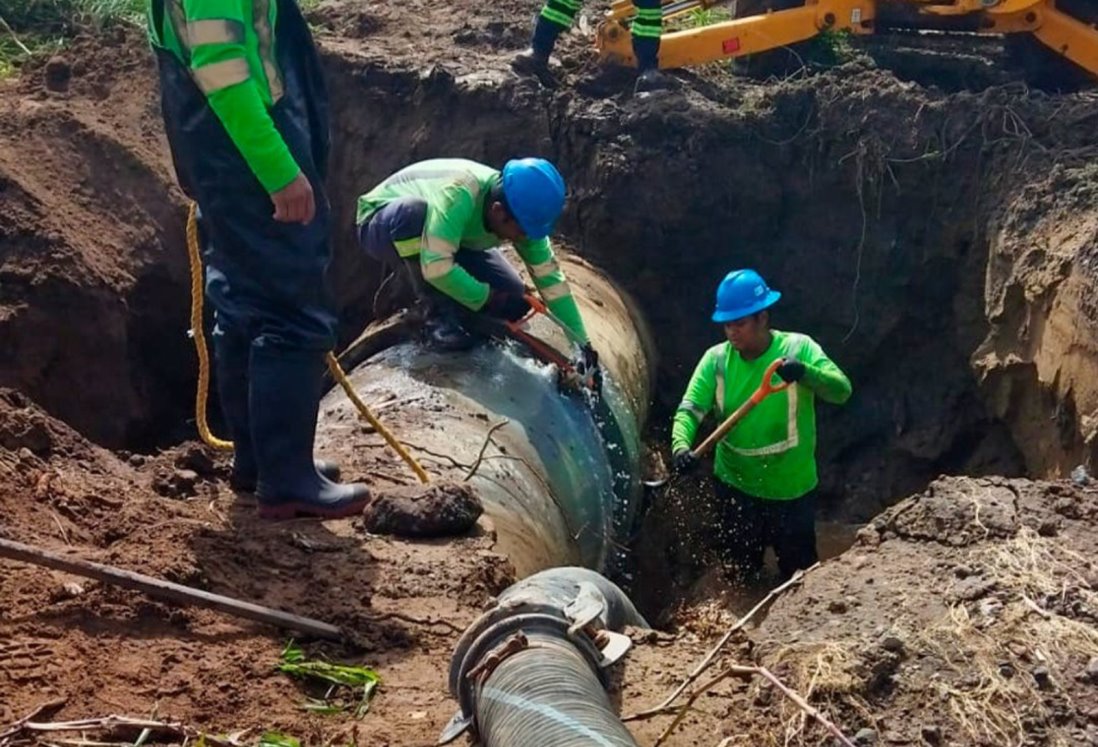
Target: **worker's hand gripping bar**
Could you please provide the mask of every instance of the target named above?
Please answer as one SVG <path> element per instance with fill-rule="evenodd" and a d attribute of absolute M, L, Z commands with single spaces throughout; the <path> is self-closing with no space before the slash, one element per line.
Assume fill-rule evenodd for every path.
<path fill-rule="evenodd" d="M 536 294 L 526 292 L 523 296 L 529 307 L 528 314 L 516 321 L 507 321 L 506 325 L 511 335 L 531 348 L 542 360 L 557 366 L 565 378 L 581 381 L 584 386 L 597 393 L 599 387 L 593 371 L 586 371 L 581 375 L 574 363 L 553 347 L 525 331 L 522 327 L 538 313 L 545 316 L 562 330 L 571 341 L 576 342 L 574 333 L 567 325 L 548 309 L 547 305 Z"/>

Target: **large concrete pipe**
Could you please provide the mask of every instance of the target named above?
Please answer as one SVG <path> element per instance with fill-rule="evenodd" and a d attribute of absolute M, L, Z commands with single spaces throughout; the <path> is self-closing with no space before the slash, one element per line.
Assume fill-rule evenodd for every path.
<path fill-rule="evenodd" d="M 437 475 L 462 478 L 491 435 L 491 444 L 471 480 L 497 533 L 499 549 L 508 555 L 520 577 L 554 565 L 581 565 L 599 570 L 613 564 L 614 552 L 631 528 L 639 501 L 640 429 L 647 415 L 653 365 L 651 350 L 640 315 L 606 277 L 580 259 L 560 258 L 606 373 L 603 398 L 594 406 L 581 395 L 564 396 L 558 391 L 555 374 L 529 357 L 517 344 L 486 344 L 464 353 L 433 352 L 411 342 L 401 342 L 374 354 L 347 372 L 354 387 L 368 402 L 396 398 L 397 404 L 386 409 L 383 417 L 400 439 L 411 445 Z M 318 439 L 355 439 L 353 408 L 339 388 L 331 390 L 322 401 Z M 566 351 L 565 336 L 548 321 L 540 318 L 531 322 L 531 331 Z"/>

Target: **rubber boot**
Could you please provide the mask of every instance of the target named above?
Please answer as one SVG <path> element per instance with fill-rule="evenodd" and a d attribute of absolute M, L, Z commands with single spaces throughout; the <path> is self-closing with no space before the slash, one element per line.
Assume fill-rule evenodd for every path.
<path fill-rule="evenodd" d="M 312 458 L 324 360 L 323 351 L 276 348 L 255 343 L 251 350 L 251 384 L 250 389 L 251 429 L 254 451 L 259 468 L 257 494 L 260 518 L 286 519 L 302 516 L 341 518 L 359 514 L 371 498 L 365 484 L 337 484 L 318 473 Z"/>
<path fill-rule="evenodd" d="M 229 483 L 232 490 L 240 492 L 255 492 L 257 486 L 258 472 L 254 468 L 249 472 L 241 468 L 238 464 L 238 460 L 234 457 Z M 318 473 L 329 480 L 338 482 L 341 476 L 341 470 L 338 464 L 327 460 L 315 459 L 314 466 Z"/>
<path fill-rule="evenodd" d="M 443 351 L 459 351 L 468 350 L 476 344 L 477 339 L 466 330 L 459 320 L 455 302 L 431 287 L 423 278 L 419 258 L 404 259 L 405 275 L 418 302 L 411 319 L 419 323 L 422 342 L 433 349 Z"/>
<path fill-rule="evenodd" d="M 632 39 L 634 52 L 638 62 L 639 75 L 636 81 L 634 90 L 636 94 L 669 89 L 673 87 L 673 80 L 658 69 L 658 57 L 660 42 L 659 38 L 647 37 L 639 37 L 634 35 Z"/>
<path fill-rule="evenodd" d="M 468 350 L 476 345 L 478 338 L 465 329 L 463 325 L 455 318 L 447 314 L 434 313 L 425 320 L 424 327 L 424 339 L 427 345 L 436 351 L 455 352 Z"/>
<path fill-rule="evenodd" d="M 675 86 L 671 77 L 655 68 L 651 68 L 641 72 L 636 81 L 634 88 L 634 94 L 646 93 L 663 90 L 670 90 Z"/>
<path fill-rule="evenodd" d="M 255 492 L 258 472 L 251 439 L 248 397 L 248 370 L 250 355 L 251 341 L 247 336 L 229 331 L 217 324 L 212 332 L 218 393 L 222 412 L 233 444 L 234 454 L 229 483 L 232 490 L 242 492 Z M 320 473 L 331 480 L 338 480 L 341 474 L 338 464 L 324 460 L 315 460 L 315 466 Z"/>
<path fill-rule="evenodd" d="M 513 71 L 520 75 L 536 77 L 542 84 L 550 87 L 558 83 L 552 69 L 551 55 L 558 37 L 564 29 L 559 25 L 548 20 L 539 15 L 536 20 L 530 47 L 516 55 L 512 60 L 511 64 Z"/>

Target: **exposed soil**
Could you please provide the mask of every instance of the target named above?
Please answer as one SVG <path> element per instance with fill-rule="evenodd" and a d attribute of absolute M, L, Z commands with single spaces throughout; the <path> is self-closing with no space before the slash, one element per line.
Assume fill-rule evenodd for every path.
<path fill-rule="evenodd" d="M 429 744 L 452 713 L 444 676 L 455 638 L 490 598 L 514 580 L 507 559 L 492 550 L 494 534 L 486 524 L 468 538 L 413 543 L 356 533 L 352 521 L 257 524 L 247 498 L 226 491 L 224 459 L 189 446 L 125 461 L 91 444 L 11 391 L 0 396 L 1 500 L 5 536 L 333 622 L 353 631 L 356 647 L 310 643 L 308 653 L 378 668 L 384 685 L 365 719 L 304 714 L 305 687 L 273 670 L 288 635 L 205 611 L 176 607 L 57 573 L 1 561 L 0 723 L 8 723 L 46 701 L 64 700 L 51 719 L 148 713 L 212 732 L 283 730 L 314 744 L 357 742 L 384 745 Z M 956 478 L 937 482 L 924 494 L 901 503 L 864 529 L 853 549 L 808 574 L 730 645 L 711 673 L 728 663 L 763 665 L 806 695 L 849 734 L 872 728 L 884 744 L 1091 744 L 1093 712 L 1098 712 L 1098 598 L 1094 591 L 1098 491 L 1062 484 Z M 753 599 L 740 596 L 730 604 L 717 599 L 681 611 L 672 635 L 635 633 L 636 646 L 617 679 L 623 714 L 659 703 Z M 798 744 L 831 743 L 773 690 L 733 679 L 699 699 L 672 744 L 711 743 L 715 734 L 734 745 L 779 744 L 786 733 Z M 200 467 L 191 497 L 165 497 L 153 487 L 160 476 Z M 362 448 L 347 475 L 352 479 L 385 473 L 392 462 Z M 649 744 L 670 722 L 668 715 L 631 724 L 642 743 Z"/>
<path fill-rule="evenodd" d="M 649 317 L 661 356 L 654 424 L 656 440 L 696 359 L 718 337 L 706 319 L 715 282 L 732 266 L 755 265 L 785 294 L 776 322 L 815 336 L 855 380 L 856 397 L 847 407 L 821 409 L 822 491 L 832 514 L 866 521 L 907 494 L 922 493 L 875 518 L 853 549 L 813 571 L 732 648 L 737 662 L 764 664 L 822 708 L 865 744 L 1096 744 L 1095 493 L 1071 484 L 960 478 L 928 484 L 941 474 L 1059 477 L 1094 458 L 1098 416 L 1096 320 L 1095 94 L 1051 95 L 1001 82 L 997 49 L 979 47 L 950 78 L 954 59 L 911 42 L 851 63 L 778 80 L 737 79 L 724 70 L 681 73 L 679 92 L 634 99 L 629 73 L 600 70 L 590 61 L 589 40 L 572 34 L 561 47 L 565 81 L 552 91 L 510 75 L 506 57 L 524 44 L 536 2 L 432 4 L 416 0 L 391 7 L 329 2 L 313 13 L 328 63 L 335 115 L 331 188 L 338 225 L 334 277 L 349 340 L 370 317 L 378 278 L 352 246 L 353 197 L 401 165 L 418 158 L 455 154 L 497 163 L 515 154 L 550 154 L 569 177 L 572 194 L 563 227 L 571 243 L 623 285 Z M 273 669 L 288 636 L 210 612 L 179 608 L 50 572 L 0 561 L 0 727 L 56 696 L 66 700 L 54 718 L 156 713 L 210 731 L 282 729 L 309 743 L 427 744 L 453 712 L 444 677 L 456 635 L 514 575 L 485 518 L 464 538 L 412 542 L 360 533 L 351 522 L 260 524 L 248 499 L 227 490 L 225 457 L 187 443 L 194 368 L 188 339 L 184 200 L 175 188 L 159 119 L 154 68 L 140 32 L 86 40 L 0 88 L 0 386 L 0 534 L 348 626 L 358 646 L 308 644 L 308 652 L 377 667 L 384 684 L 366 719 L 304 713 L 305 690 Z M 689 482 L 656 506 L 640 542 L 638 594 L 658 598 L 692 589 L 692 601 L 670 618 L 675 634 L 641 635 L 621 677 L 625 713 L 655 704 L 752 598 L 716 596 L 700 577 L 709 566 L 693 532 L 704 520 L 705 484 Z M 826 743 L 777 693 L 731 679 L 700 700 L 671 743 L 745 745 Z M 376 437 L 343 463 L 378 492 L 409 482 Z M 666 716 L 633 724 L 648 745 L 669 722 Z"/>
<path fill-rule="evenodd" d="M 188 304 L 186 258 L 181 241 L 185 216 L 168 160 L 155 89 L 155 72 L 136 32 L 111 39 L 79 41 L 69 53 L 73 61 L 66 93 L 47 90 L 57 64 L 27 71 L 19 85 L 7 83 L 0 103 L 0 382 L 17 388 L 80 431 L 104 445 L 142 447 L 179 441 L 169 426 L 185 417 L 187 393 L 193 386 L 193 367 L 186 346 Z"/>

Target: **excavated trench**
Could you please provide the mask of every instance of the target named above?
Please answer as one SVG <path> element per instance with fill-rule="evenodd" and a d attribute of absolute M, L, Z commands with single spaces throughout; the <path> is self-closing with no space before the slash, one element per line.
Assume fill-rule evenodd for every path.
<path fill-rule="evenodd" d="M 701 96 L 667 96 L 638 101 L 609 95 L 611 78 L 597 73 L 575 82 L 580 93 L 548 94 L 504 75 L 453 76 L 439 69 L 421 75 L 343 56 L 332 59 L 333 89 L 357 93 L 337 99 L 333 185 L 338 223 L 338 288 L 351 331 L 369 316 L 379 274 L 359 256 L 352 240 L 353 197 L 406 162 L 438 155 L 464 156 L 498 164 L 518 153 L 552 157 L 568 177 L 572 197 L 561 229 L 569 244 L 632 295 L 652 330 L 658 357 L 646 440 L 651 450 L 663 448 L 669 418 L 698 355 L 720 335 L 707 320 L 715 283 L 731 267 L 755 266 L 786 294 L 775 323 L 814 335 L 855 381 L 856 396 L 846 408 L 820 408 L 820 454 L 824 513 L 839 526 L 821 538 L 826 552 L 840 552 L 850 540 L 845 526 L 868 519 L 899 498 L 918 491 L 939 474 L 1060 475 L 1092 454 L 1086 422 L 1095 402 L 1081 371 L 1093 363 L 1090 333 L 1056 341 L 1032 329 L 1058 308 L 1067 316 L 1090 313 L 1059 296 L 1061 282 L 1092 268 L 1075 255 L 1091 239 L 1089 214 L 1065 232 L 1047 183 L 1058 179 L 1079 200 L 1088 191 L 1085 161 L 1071 153 L 1081 135 L 1058 123 L 1048 100 L 1009 86 L 976 93 L 929 91 L 857 64 L 808 84 L 746 85 Z M 658 499 L 636 546 L 637 600 L 643 611 L 658 611 L 706 570 L 707 486 L 694 482 Z M 1052 361 L 1057 345 L 1072 345 L 1079 366 L 1061 371 Z M 1057 412 L 1059 443 L 1049 445 L 1041 412 Z M 1037 155 L 1058 148 L 1051 163 Z M 1084 105 L 1067 97 L 1060 106 Z"/>
<path fill-rule="evenodd" d="M 697 356 L 720 337 L 706 319 L 715 282 L 732 266 L 756 266 L 786 295 L 776 323 L 813 334 L 856 381 L 857 396 L 845 410 L 823 409 L 820 427 L 825 499 L 846 518 L 864 519 L 943 472 L 1019 474 L 1026 466 L 1006 424 L 986 407 L 969 360 L 991 328 L 984 311 L 985 273 L 998 214 L 1010 192 L 1010 179 L 981 145 L 988 138 L 965 134 L 1008 107 L 978 96 L 935 101 L 900 85 L 843 101 L 842 86 L 749 93 L 735 111 L 704 101 L 656 100 L 643 104 L 547 97 L 510 81 L 393 72 L 340 60 L 334 67 L 333 88 L 361 93 L 338 99 L 334 184 L 340 230 L 338 283 L 350 329 L 367 316 L 379 275 L 358 256 L 351 237 L 352 197 L 405 162 L 438 154 L 460 155 L 497 163 L 518 152 L 552 156 L 569 177 L 572 196 L 562 229 L 571 244 L 633 295 L 650 323 L 660 358 L 651 424 L 658 439 Z"/>
<path fill-rule="evenodd" d="M 631 297 L 652 334 L 654 378 L 644 440 L 651 452 L 665 448 L 667 424 L 695 361 L 720 335 L 707 320 L 714 287 L 731 267 L 756 266 L 785 297 L 773 316 L 778 327 L 810 333 L 853 378 L 856 395 L 845 408 L 820 407 L 821 494 L 826 516 L 843 524 L 862 522 L 941 474 L 1057 476 L 1093 459 L 1098 407 L 1094 326 L 1098 312 L 1086 289 L 1094 284 L 1096 215 L 1086 132 L 1094 104 L 1085 95 L 1051 97 L 1009 85 L 975 92 L 924 87 L 928 74 L 885 73 L 862 60 L 802 79 L 717 86 L 697 77 L 686 92 L 640 99 L 620 95 L 621 81 L 610 73 L 571 70 L 567 86 L 548 92 L 497 69 L 458 77 L 441 67 L 416 72 L 340 44 L 327 52 L 334 121 L 331 190 L 336 220 L 334 286 L 343 310 L 343 343 L 351 342 L 371 318 L 380 274 L 356 250 L 352 229 L 355 196 L 401 166 L 428 156 L 462 156 L 498 164 L 519 153 L 553 158 L 569 181 L 570 199 L 560 230 L 566 242 Z M 116 342 L 129 356 L 130 377 L 111 377 L 86 390 L 59 382 L 37 386 L 45 372 L 76 370 L 77 349 L 51 348 L 49 366 L 11 366 L 5 378 L 104 443 L 147 449 L 153 433 L 178 432 L 191 384 L 179 375 L 190 344 L 178 331 L 186 307 L 185 274 L 178 256 L 163 264 L 158 252 L 182 239 L 170 204 L 140 234 L 143 253 L 121 307 L 131 329 Z M 705 485 L 691 482 L 657 502 L 636 545 L 641 608 L 653 610 L 705 568 L 693 532 L 705 524 Z M 71 416 L 86 402 L 92 412 L 111 410 L 118 427 L 103 433 Z M 15 349 L 52 334 L 39 326 L 4 329 Z M 156 361 L 133 352 L 148 339 L 158 340 Z M 94 288 L 65 298 L 73 309 L 99 291 Z M 156 386 L 158 366 L 171 368 L 170 387 Z M 145 178 L 132 180 L 134 191 L 145 191 Z"/>

